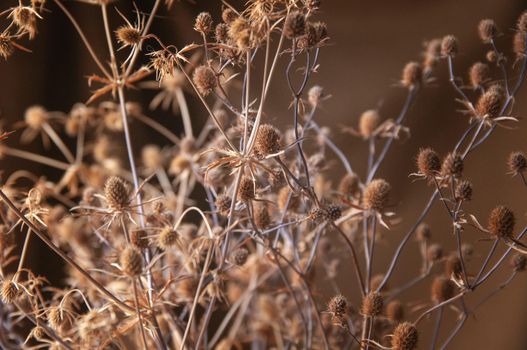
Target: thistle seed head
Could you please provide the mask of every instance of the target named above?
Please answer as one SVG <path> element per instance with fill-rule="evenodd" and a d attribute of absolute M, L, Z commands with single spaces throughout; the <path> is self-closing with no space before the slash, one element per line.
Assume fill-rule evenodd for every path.
<path fill-rule="evenodd" d="M 140 251 L 136 248 L 132 246 L 127 246 L 121 253 L 119 260 L 122 271 L 127 275 L 131 277 L 136 277 L 140 275 L 142 271 L 143 265 L 143 259 Z"/>
<path fill-rule="evenodd" d="M 305 15 L 298 11 L 293 11 L 287 16 L 286 21 L 284 27 L 284 34 L 288 39 L 292 39 L 300 36 L 305 33 L 306 25 Z"/>
<path fill-rule="evenodd" d="M 456 201 L 469 201 L 472 199 L 472 195 L 473 191 L 472 184 L 471 182 L 466 180 L 461 180 L 457 185 L 455 189 L 455 197 Z"/>
<path fill-rule="evenodd" d="M 423 79 L 423 73 L 421 65 L 417 62 L 408 62 L 403 69 L 401 81 L 402 86 L 410 89 L 420 85 Z"/>
<path fill-rule="evenodd" d="M 262 124 L 258 129 L 254 148 L 257 153 L 262 156 L 266 156 L 270 154 L 274 154 L 279 152 L 281 148 L 280 141 L 281 136 L 278 130 L 273 126 L 269 124 Z"/>
<path fill-rule="evenodd" d="M 437 153 L 433 149 L 429 148 L 425 148 L 420 150 L 416 161 L 419 174 L 421 174 L 429 178 L 433 178 L 438 174 L 441 169 L 441 162 L 439 157 Z"/>
<path fill-rule="evenodd" d="M 489 79 L 490 70 L 488 65 L 484 63 L 480 62 L 475 62 L 471 67 L 469 71 L 469 77 L 470 83 L 473 88 L 477 88 L 483 86 Z"/>
<path fill-rule="evenodd" d="M 434 303 L 440 303 L 449 299 L 453 297 L 455 292 L 455 285 L 453 281 L 449 278 L 438 276 L 433 281 L 431 289 L 431 298 Z"/>
<path fill-rule="evenodd" d="M 359 121 L 359 133 L 366 139 L 371 137 L 379 125 L 381 119 L 378 110 L 367 110 L 361 114 Z"/>
<path fill-rule="evenodd" d="M 490 19 L 484 19 L 479 22 L 478 27 L 478 31 L 480 39 L 485 43 L 487 43 L 494 39 L 497 35 L 498 34 L 498 30 L 494 20 Z"/>
<path fill-rule="evenodd" d="M 371 210 L 375 210 L 379 212 L 383 211 L 388 203 L 391 187 L 389 183 L 382 179 L 375 179 L 368 184 L 364 191 L 363 198 L 363 205 L 366 209 Z"/>
<path fill-rule="evenodd" d="M 522 152 L 512 152 L 509 157 L 508 161 L 508 165 L 510 172 L 514 175 L 516 175 L 524 173 L 527 169 L 527 159 L 524 153 Z"/>
<path fill-rule="evenodd" d="M 361 308 L 361 314 L 370 317 L 378 316 L 382 312 L 383 306 L 383 298 L 381 294 L 376 292 L 370 292 L 363 297 Z"/>
<path fill-rule="evenodd" d="M 441 54 L 444 56 L 449 56 L 454 57 L 458 52 L 458 42 L 456 37 L 452 35 L 447 35 L 442 39 L 441 46 Z"/>
<path fill-rule="evenodd" d="M 475 107 L 477 115 L 477 117 L 483 118 L 484 117 L 495 118 L 500 116 L 499 114 L 505 97 L 503 88 L 499 85 L 493 85 L 482 94 L 478 100 Z"/>
<path fill-rule="evenodd" d="M 513 212 L 508 208 L 502 205 L 499 205 L 492 210 L 489 216 L 488 223 L 488 230 L 492 236 L 499 238 L 510 238 L 513 234 L 514 229 L 515 225 L 515 217 Z"/>
<path fill-rule="evenodd" d="M 463 159 L 456 153 L 449 153 L 444 159 L 441 166 L 441 175 L 445 177 L 454 177 L 456 178 L 461 177 L 463 171 L 464 165 Z"/>
<path fill-rule="evenodd" d="M 208 96 L 216 88 L 217 84 L 217 80 L 215 72 L 208 66 L 202 65 L 195 69 L 193 76 L 193 81 L 197 89 L 202 96 Z"/>
<path fill-rule="evenodd" d="M 111 176 L 106 182 L 104 188 L 104 195 L 109 207 L 115 209 L 121 209 L 125 207 L 129 203 L 130 191 L 127 183 L 121 178 L 117 176 Z"/>
<path fill-rule="evenodd" d="M 510 264 L 514 271 L 517 272 L 521 272 L 525 271 L 527 264 L 527 257 L 523 254 L 517 252 L 511 257 Z"/>
<path fill-rule="evenodd" d="M 136 28 L 128 26 L 121 26 L 116 31 L 116 36 L 119 43 L 124 47 L 137 45 L 141 42 L 142 38 L 140 30 Z"/>
<path fill-rule="evenodd" d="M 357 175 L 353 173 L 347 173 L 340 181 L 339 186 L 338 188 L 339 192 L 346 196 L 355 196 L 357 193 L 359 189 L 359 179 Z"/>
<path fill-rule="evenodd" d="M 412 350 L 417 347 L 418 339 L 418 333 L 417 328 L 413 324 L 408 322 L 404 322 L 399 324 L 395 329 L 393 335 L 391 339 L 391 346 L 393 350 Z"/>
<path fill-rule="evenodd" d="M 386 307 L 386 315 L 387 317 L 390 321 L 399 323 L 400 322 L 404 319 L 404 307 L 403 305 L 400 301 L 396 300 L 391 300 Z"/>
<path fill-rule="evenodd" d="M 238 192 L 237 198 L 243 202 L 247 202 L 255 198 L 255 187 L 254 183 L 252 179 L 248 177 L 243 177 L 240 182 Z"/>
<path fill-rule="evenodd" d="M 200 33 L 206 35 L 212 32 L 213 26 L 213 21 L 210 13 L 206 12 L 203 12 L 197 15 L 195 22 L 194 29 L 195 30 Z"/>

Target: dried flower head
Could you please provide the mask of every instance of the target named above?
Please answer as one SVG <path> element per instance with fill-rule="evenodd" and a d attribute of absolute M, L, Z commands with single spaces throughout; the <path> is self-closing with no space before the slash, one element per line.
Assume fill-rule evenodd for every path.
<path fill-rule="evenodd" d="M 359 189 L 359 179 L 357 175 L 353 173 L 347 173 L 340 181 L 338 188 L 339 192 L 346 196 L 355 196 L 357 193 Z"/>
<path fill-rule="evenodd" d="M 314 85 L 316 86 L 311 87 L 309 91 L 308 92 L 308 101 L 312 107 L 315 107 L 319 105 L 322 100 L 324 96 L 324 92 L 322 87 L 318 85 Z"/>
<path fill-rule="evenodd" d="M 195 22 L 194 29 L 198 32 L 205 35 L 209 34 L 213 29 L 213 23 L 212 16 L 207 12 L 203 12 L 197 15 Z"/>
<path fill-rule="evenodd" d="M 525 271 L 527 264 L 527 258 L 525 254 L 519 253 L 517 252 L 511 257 L 510 264 L 514 271 L 517 272 L 521 272 Z"/>
<path fill-rule="evenodd" d="M 160 249 L 165 250 L 169 249 L 170 248 L 179 245 L 180 241 L 180 236 L 178 232 L 172 227 L 171 226 L 167 226 L 162 229 L 161 230 L 157 239 L 157 245 Z"/>
<path fill-rule="evenodd" d="M 211 68 L 207 66 L 202 65 L 195 69 L 193 76 L 193 81 L 197 89 L 202 96 L 207 96 L 216 88 L 217 84 L 217 80 L 215 72 Z"/>
<path fill-rule="evenodd" d="M 475 107 L 478 118 L 495 118 L 500 116 L 501 107 L 503 103 L 505 97 L 503 88 L 499 85 L 493 85 L 482 94 L 478 100 Z"/>
<path fill-rule="evenodd" d="M 441 54 L 444 56 L 455 56 L 458 52 L 458 42 L 456 37 L 452 35 L 447 35 L 442 39 L 441 46 Z"/>
<path fill-rule="evenodd" d="M 136 277 L 140 275 L 142 271 L 143 265 L 143 260 L 140 250 L 132 246 L 127 246 L 121 253 L 119 259 L 120 265 L 123 272 L 127 275 L 131 277 Z"/>
<path fill-rule="evenodd" d="M 300 36 L 305 33 L 306 25 L 305 15 L 298 11 L 293 11 L 287 16 L 286 21 L 284 27 L 284 34 L 287 38 L 292 39 Z"/>
<path fill-rule="evenodd" d="M 440 244 L 436 243 L 430 245 L 427 249 L 426 256 L 428 261 L 431 262 L 436 262 L 442 258 L 443 256 L 443 250 Z"/>
<path fill-rule="evenodd" d="M 6 59 L 14 53 L 14 47 L 12 39 L 8 36 L 4 34 L 0 34 L 0 56 L 1 56 L 5 59 Z"/>
<path fill-rule="evenodd" d="M 478 27 L 478 31 L 480 39 L 485 43 L 487 43 L 494 39 L 498 33 L 498 30 L 494 20 L 490 19 L 484 19 L 479 22 Z"/>
<path fill-rule="evenodd" d="M 383 308 L 383 298 L 381 294 L 376 292 L 370 292 L 364 296 L 362 301 L 361 308 L 361 314 L 370 317 L 378 316 L 382 312 Z"/>
<path fill-rule="evenodd" d="M 473 191 L 471 182 L 466 180 L 461 180 L 457 185 L 455 189 L 455 193 L 454 193 L 456 201 L 469 201 L 472 199 L 472 195 Z"/>
<path fill-rule="evenodd" d="M 258 154 L 262 156 L 266 156 L 272 154 L 278 153 L 281 149 L 280 140 L 281 137 L 279 131 L 273 126 L 269 124 L 262 124 L 258 129 L 256 138 L 255 143 L 254 149 Z"/>
<path fill-rule="evenodd" d="M 382 179 L 375 179 L 368 184 L 364 191 L 363 198 L 363 204 L 366 209 L 370 210 L 383 211 L 388 203 L 391 188 L 390 184 L 386 181 Z"/>
<path fill-rule="evenodd" d="M 401 81 L 402 86 L 410 89 L 418 86 L 422 83 L 423 77 L 423 73 L 421 65 L 417 62 L 408 62 L 403 69 Z"/>
<path fill-rule="evenodd" d="M 462 276 L 463 268 L 461 260 L 457 253 L 451 253 L 447 258 L 445 264 L 445 274 L 450 278 L 460 279 Z"/>
<path fill-rule="evenodd" d="M 420 242 L 425 242 L 429 240 L 431 236 L 431 231 L 430 226 L 426 223 L 422 223 L 417 226 L 415 233 L 416 235 L 416 240 Z"/>
<path fill-rule="evenodd" d="M 508 208 L 502 205 L 499 205 L 492 210 L 489 216 L 487 229 L 492 236 L 499 238 L 510 238 L 513 234 L 514 229 L 515 225 L 515 217 L 513 212 Z"/>
<path fill-rule="evenodd" d="M 366 139 L 371 137 L 379 125 L 381 119 L 378 110 L 367 110 L 361 114 L 359 121 L 359 133 Z"/>
<path fill-rule="evenodd" d="M 524 58 L 527 54 L 527 46 L 526 44 L 527 32 L 518 32 L 514 35 L 513 42 L 513 50 L 516 55 L 517 59 Z"/>
<path fill-rule="evenodd" d="M 227 7 L 223 10 L 222 15 L 222 19 L 226 24 L 230 24 L 231 23 L 238 18 L 238 14 L 233 10 L 229 7 Z"/>
<path fill-rule="evenodd" d="M 328 310 L 332 317 L 333 322 L 340 325 L 346 323 L 349 315 L 350 304 L 344 296 L 339 294 L 330 299 L 327 306 Z"/>
<path fill-rule="evenodd" d="M 20 33 L 27 33 L 30 39 L 34 38 L 37 32 L 37 23 L 36 25 L 37 18 L 41 18 L 37 11 L 31 7 L 27 6 L 16 6 L 9 15 L 13 22 L 19 29 Z"/>
<path fill-rule="evenodd" d="M 429 148 L 425 148 L 420 150 L 416 161 L 419 174 L 421 174 L 428 178 L 432 178 L 436 176 L 440 172 L 441 168 L 441 162 L 439 157 L 437 153 L 433 149 Z"/>
<path fill-rule="evenodd" d="M 249 256 L 249 251 L 245 248 L 242 247 L 237 249 L 232 253 L 231 260 L 232 263 L 238 266 L 242 266 L 246 263 Z"/>
<path fill-rule="evenodd" d="M 262 205 L 258 205 L 255 207 L 254 214 L 254 221 L 258 229 L 263 230 L 267 228 L 268 228 L 271 223 L 271 217 L 267 205 L 263 204 Z"/>
<path fill-rule="evenodd" d="M 325 217 L 327 221 L 333 222 L 337 220 L 341 217 L 342 213 L 341 209 L 338 205 L 332 204 L 328 204 L 325 208 Z"/>
<path fill-rule="evenodd" d="M 389 320 L 393 322 L 399 323 L 400 322 L 404 319 L 404 307 L 402 303 L 398 300 L 391 300 L 386 307 L 386 315 Z"/>
<path fill-rule="evenodd" d="M 455 153 L 449 153 L 444 159 L 441 166 L 441 175 L 445 177 L 453 177 L 457 178 L 461 177 L 463 171 L 464 165 L 463 160 L 459 154 Z"/>
<path fill-rule="evenodd" d="M 121 178 L 117 176 L 111 176 L 106 182 L 104 188 L 104 195 L 109 207 L 115 209 L 122 209 L 128 205 L 130 196 L 130 192 L 128 184 Z"/>
<path fill-rule="evenodd" d="M 440 303 L 449 299 L 453 297 L 455 292 L 455 285 L 453 281 L 449 278 L 438 276 L 433 281 L 431 289 L 431 298 L 434 303 Z"/>
<path fill-rule="evenodd" d="M 403 322 L 405 323 L 398 324 L 393 333 L 391 340 L 391 346 L 393 350 L 412 350 L 417 347 L 418 339 L 418 333 L 417 329 L 414 324 L 407 322 Z"/>
<path fill-rule="evenodd" d="M 527 33 L 527 11 L 524 11 L 520 16 L 518 19 L 517 23 L 517 27 L 518 31 L 525 33 Z"/>
<path fill-rule="evenodd" d="M 475 62 L 471 67 L 469 71 L 469 77 L 470 83 L 473 88 L 478 88 L 488 81 L 489 81 L 489 74 L 490 70 L 488 65 L 484 63 L 480 62 Z"/>
<path fill-rule="evenodd" d="M 255 198 L 255 188 L 254 181 L 249 177 L 243 177 L 240 182 L 238 192 L 237 198 L 243 202 L 247 202 Z"/>
<path fill-rule="evenodd" d="M 512 152 L 509 156 L 508 162 L 508 166 L 511 173 L 511 174 L 515 175 L 522 174 L 527 170 L 527 159 L 524 153 L 522 152 Z"/>
<path fill-rule="evenodd" d="M 215 206 L 219 213 L 222 215 L 226 216 L 230 210 L 231 204 L 232 203 L 231 199 L 228 195 L 224 194 L 221 194 L 216 197 L 215 204 Z"/>
<path fill-rule="evenodd" d="M 135 230 L 130 233 L 130 243 L 134 246 L 140 249 L 144 249 L 148 247 L 149 246 L 149 242 L 146 231 L 142 229 L 137 229 L 139 230 Z"/>
<path fill-rule="evenodd" d="M 142 39 L 141 31 L 137 28 L 126 25 L 118 28 L 115 33 L 118 41 L 122 46 L 122 47 L 138 45 Z"/>
<path fill-rule="evenodd" d="M 227 41 L 228 39 L 228 25 L 224 23 L 220 23 L 216 26 L 215 31 L 215 38 L 217 42 L 222 43 Z"/>
<path fill-rule="evenodd" d="M 20 289 L 17 284 L 17 283 L 10 279 L 4 279 L 1 284 L 0 289 L 0 298 L 4 304 L 10 304 L 16 301 L 16 300 L 20 294 Z"/>

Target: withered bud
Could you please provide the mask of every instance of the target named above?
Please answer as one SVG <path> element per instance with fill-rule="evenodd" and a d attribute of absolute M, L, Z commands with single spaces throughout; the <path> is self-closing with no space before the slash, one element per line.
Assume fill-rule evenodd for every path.
<path fill-rule="evenodd" d="M 508 165 L 510 172 L 514 175 L 516 175 L 524 173 L 527 169 L 527 159 L 524 153 L 522 152 L 512 152 L 509 157 L 508 161 Z"/>
<path fill-rule="evenodd" d="M 338 191 L 344 195 L 347 196 L 352 196 L 356 195 L 359 189 L 359 179 L 357 175 L 353 173 L 348 173 L 341 179 L 339 184 Z"/>
<path fill-rule="evenodd" d="M 381 211 L 385 208 L 388 203 L 391 188 L 390 184 L 386 181 L 382 179 L 375 179 L 368 184 L 364 191 L 363 198 L 363 204 L 366 209 L 371 210 Z"/>
<path fill-rule="evenodd" d="M 430 245 L 427 249 L 426 256 L 428 261 L 431 262 L 436 262 L 442 258 L 443 256 L 443 250 L 440 244 L 435 243 Z"/>
<path fill-rule="evenodd" d="M 14 282 L 10 279 L 5 279 L 2 283 L 0 287 L 0 298 L 4 304 L 10 304 L 16 301 L 16 300 L 20 294 L 20 290 L 16 283 Z"/>
<path fill-rule="evenodd" d="M 441 166 L 441 175 L 447 177 L 457 177 L 455 178 L 461 177 L 464 168 L 464 164 L 463 160 L 459 154 L 455 153 L 449 153 L 444 159 Z"/>
<path fill-rule="evenodd" d="M 271 223 L 271 217 L 267 205 L 262 204 L 255 207 L 254 214 L 254 221 L 258 229 L 263 230 L 267 228 L 268 228 Z"/>
<path fill-rule="evenodd" d="M 471 67 L 469 71 L 469 77 L 470 83 L 473 88 L 477 88 L 480 87 L 489 80 L 489 71 L 490 73 L 489 67 L 487 64 L 479 62 L 475 62 Z"/>
<path fill-rule="evenodd" d="M 440 303 L 449 299 L 453 297 L 455 292 L 455 285 L 451 279 L 446 277 L 438 276 L 433 281 L 431 289 L 431 298 L 434 303 Z"/>
<path fill-rule="evenodd" d="M 259 155 L 264 156 L 277 153 L 281 150 L 280 140 L 281 138 L 280 133 L 275 127 L 269 124 L 262 124 L 258 129 L 255 142 L 254 149 Z"/>
<path fill-rule="evenodd" d="M 139 230 L 135 230 L 130 233 L 130 241 L 132 245 L 140 249 L 144 249 L 148 247 L 149 245 L 149 241 L 147 237 L 147 233 L 144 230 L 140 229 Z"/>
<path fill-rule="evenodd" d="M 361 314 L 370 317 L 378 316 L 382 312 L 383 306 L 383 298 L 381 294 L 376 292 L 370 292 L 363 297 L 361 308 Z"/>
<path fill-rule="evenodd" d="M 129 202 L 130 192 L 128 184 L 121 178 L 117 176 L 111 176 L 106 182 L 104 188 L 104 195 L 109 207 L 115 209 L 121 209 L 125 207 Z"/>
<path fill-rule="evenodd" d="M 217 210 L 221 215 L 226 216 L 228 213 L 232 204 L 231 199 L 228 195 L 224 194 L 219 194 L 221 195 L 218 195 L 215 201 L 215 205 Z"/>
<path fill-rule="evenodd" d="M 386 315 L 389 320 L 393 322 L 401 322 L 404 318 L 404 309 L 403 305 L 400 301 L 396 300 L 391 300 L 386 307 Z"/>
<path fill-rule="evenodd" d="M 409 88 L 413 88 L 420 85 L 423 79 L 423 74 L 421 65 L 417 62 L 408 62 L 403 69 L 401 81 L 402 86 Z"/>
<path fill-rule="evenodd" d="M 527 257 L 523 254 L 516 252 L 511 258 L 510 262 L 510 266 L 512 267 L 515 272 L 521 272 L 525 271 L 527 263 Z"/>
<path fill-rule="evenodd" d="M 243 266 L 246 262 L 248 258 L 249 254 L 249 252 L 246 248 L 240 247 L 242 248 L 238 248 L 232 253 L 231 260 L 232 263 L 238 266 Z"/>
<path fill-rule="evenodd" d="M 203 65 L 195 69 L 193 76 L 193 81 L 199 93 L 204 96 L 208 96 L 214 89 L 217 85 L 217 80 L 215 72 L 208 66 Z"/>
<path fill-rule="evenodd" d="M 220 23 L 216 26 L 215 31 L 215 37 L 217 42 L 222 43 L 227 41 L 228 39 L 228 28 L 227 24 L 223 23 Z"/>
<path fill-rule="evenodd" d="M 398 325 L 395 329 L 393 335 L 391 339 L 391 344 L 392 350 L 412 350 L 417 347 L 418 339 L 418 333 L 417 329 L 413 323 L 405 322 Z"/>
<path fill-rule="evenodd" d="M 196 18 L 194 28 L 197 32 L 207 35 L 208 34 L 212 31 L 213 27 L 213 21 L 211 16 L 210 13 L 206 12 L 201 12 Z"/>
<path fill-rule="evenodd" d="M 311 106 L 314 107 L 318 106 L 324 96 L 323 89 L 321 86 L 315 85 L 308 91 L 308 100 Z"/>
<path fill-rule="evenodd" d="M 14 53 L 14 46 L 11 38 L 4 34 L 0 34 L 0 56 L 1 56 L 5 59 L 6 59 Z"/>
<path fill-rule="evenodd" d="M 493 118 L 500 116 L 501 107 L 505 97 L 503 88 L 499 85 L 493 85 L 484 92 L 477 101 L 475 109 L 478 117 L 482 118 L 486 117 Z"/>
<path fill-rule="evenodd" d="M 489 50 L 486 54 L 486 59 L 491 63 L 495 63 L 497 62 L 499 58 L 497 53 L 493 50 Z"/>
<path fill-rule="evenodd" d="M 178 244 L 180 240 L 180 235 L 173 227 L 167 226 L 163 228 L 162 228 L 159 234 L 157 241 L 157 245 L 160 249 L 165 250 L 177 245 Z"/>
<path fill-rule="evenodd" d="M 526 44 L 527 32 L 518 32 L 514 35 L 513 42 L 513 51 L 516 55 L 517 59 L 519 59 L 527 55 L 527 49 Z"/>
<path fill-rule="evenodd" d="M 462 275 L 463 269 L 462 265 L 461 260 L 457 253 L 451 253 L 446 260 L 445 265 L 445 272 L 446 276 L 451 277 L 460 278 Z"/>
<path fill-rule="evenodd" d="M 326 215 L 326 214 L 325 210 L 319 207 L 315 207 L 311 209 L 308 214 L 308 218 L 313 221 L 318 223 L 325 219 Z"/>
<path fill-rule="evenodd" d="M 359 129 L 359 133 L 365 138 L 370 138 L 379 125 L 381 117 L 377 110 L 366 110 L 361 114 L 358 127 Z"/>
<path fill-rule="evenodd" d="M 473 191 L 471 182 L 466 180 L 461 180 L 457 185 L 455 189 L 455 197 L 456 201 L 469 201 L 472 199 L 472 195 Z"/>
<path fill-rule="evenodd" d="M 298 11 L 293 11 L 287 16 L 286 21 L 284 27 L 284 34 L 288 39 L 292 39 L 300 36 L 304 34 L 306 26 L 306 22 L 304 14 Z"/>
<path fill-rule="evenodd" d="M 255 187 L 254 183 L 252 179 L 248 177 L 243 177 L 240 182 L 238 192 L 237 198 L 243 202 L 247 202 L 255 198 Z"/>
<path fill-rule="evenodd" d="M 131 277 L 136 277 L 141 274 L 142 270 L 143 262 L 142 257 L 140 251 L 136 248 L 132 246 L 127 246 L 121 253 L 119 260 L 122 271 L 127 275 Z"/>
<path fill-rule="evenodd" d="M 508 208 L 502 205 L 499 205 L 492 210 L 489 216 L 487 228 L 491 235 L 497 238 L 510 238 L 513 234 L 514 229 L 515 225 L 515 217 L 513 212 Z"/>
<path fill-rule="evenodd" d="M 431 231 L 430 226 L 426 223 L 422 223 L 417 226 L 415 233 L 416 235 L 416 240 L 419 242 L 425 242 L 429 240 L 431 236 Z"/>
<path fill-rule="evenodd" d="M 328 204 L 325 209 L 326 216 L 326 220 L 332 222 L 336 221 L 337 220 L 341 217 L 342 214 L 341 209 L 339 206 L 332 204 Z"/>
<path fill-rule="evenodd" d="M 416 161 L 419 174 L 421 174 L 429 178 L 433 178 L 438 174 L 441 169 L 441 161 L 437 153 L 433 149 L 429 148 L 425 148 L 420 150 Z"/>
<path fill-rule="evenodd" d="M 498 30 L 494 21 L 495 20 L 489 19 L 484 19 L 479 22 L 478 27 L 478 31 L 480 39 L 485 43 L 487 43 L 494 39 L 498 33 Z"/>
<path fill-rule="evenodd" d="M 444 56 L 455 56 L 458 52 L 458 42 L 456 37 L 452 35 L 447 35 L 442 39 L 441 46 L 441 54 Z"/>

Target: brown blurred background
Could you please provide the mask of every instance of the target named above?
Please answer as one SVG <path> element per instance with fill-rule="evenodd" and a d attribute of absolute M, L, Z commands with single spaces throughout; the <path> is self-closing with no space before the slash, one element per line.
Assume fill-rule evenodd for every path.
<path fill-rule="evenodd" d="M 366 144 L 339 132 L 338 124 L 355 125 L 362 110 L 378 107 L 384 118 L 395 118 L 405 98 L 405 90 L 394 86 L 406 61 L 419 60 L 423 41 L 452 33 L 460 39 L 460 53 L 455 61 L 457 75 L 466 78 L 468 68 L 474 61 L 484 61 L 487 48 L 478 40 L 476 28 L 480 18 L 494 18 L 503 34 L 498 41 L 499 48 L 510 54 L 515 20 L 527 5 L 521 0 L 363 1 L 324 0 L 319 18 L 327 22 L 332 44 L 321 51 L 321 68 L 309 83 L 322 85 L 332 97 L 316 117 L 320 123 L 333 128 L 332 138 L 349 156 L 354 167 L 361 175 L 365 169 Z M 45 20 L 39 23 L 39 36 L 29 44 L 33 54 L 18 52 L 8 62 L 0 62 L 0 119 L 5 127 L 22 118 L 25 108 L 33 104 L 40 104 L 51 110 L 69 111 L 75 102 L 88 100 L 89 94 L 85 76 L 97 71 L 72 26 L 55 5 L 50 2 Z M 406 124 L 412 129 L 412 138 L 393 146 L 379 174 L 393 184 L 395 212 L 405 220 L 385 234 L 385 240 L 377 252 L 375 264 L 377 273 L 385 270 L 396 244 L 416 218 L 432 191 L 422 182 L 412 182 L 407 175 L 414 171 L 414 157 L 420 147 L 429 146 L 444 154 L 450 150 L 467 125 L 467 118 L 459 113 L 460 105 L 454 102 L 455 94 L 448 84 L 446 68 L 442 63 L 436 74 L 438 81 L 420 93 L 410 111 Z M 525 226 L 525 196 L 527 189 L 507 174 L 506 158 L 513 149 L 527 151 L 525 123 L 523 119 L 516 130 L 497 129 L 489 141 L 467 159 L 465 176 L 474 183 L 474 201 L 466 205 L 466 210 L 485 220 L 490 209 L 500 203 L 511 206 L 517 212 L 519 228 Z M 491 300 L 468 321 L 461 334 L 451 345 L 451 349 L 527 349 L 527 336 L 524 331 L 527 315 L 527 283 L 524 275 L 520 275 L 511 285 Z M 206 8 L 219 20 L 220 1 L 177 2 L 170 12 L 161 11 L 153 29 L 163 40 L 180 46 L 199 39 L 191 30 L 194 16 Z M 72 1 L 63 1 L 76 17 L 99 52 L 106 52 L 101 20 L 98 8 Z M 272 104 L 268 104 L 267 115 L 283 124 L 291 123 L 291 115 L 283 76 L 277 76 L 273 91 Z M 428 220 L 432 228 L 433 240 L 453 248 L 451 225 L 443 208 L 437 202 Z M 403 283 L 418 273 L 417 246 L 411 241 L 390 284 Z M 490 243 L 477 241 L 482 235 L 469 227 L 463 237 L 485 255 Z M 424 282 L 403 297 L 424 302 L 429 300 L 429 282 Z M 180 119 L 169 114 L 149 113 L 174 130 L 181 130 Z M 522 117 L 527 114 L 526 86 L 519 93 L 513 114 Z M 196 99 L 189 97 L 192 115 L 198 126 L 205 116 Z M 341 267 L 341 289 L 344 294 L 351 294 L 356 286 L 346 284 L 351 271 Z M 28 164 L 7 159 L 2 161 L 0 168 L 8 173 L 14 169 Z M 495 287 L 508 277 L 509 270 L 506 266 L 490 280 Z M 153 96 L 151 92 L 133 93 L 133 98 L 146 106 Z M 483 288 L 468 298 L 468 307 L 488 292 L 489 288 Z M 120 1 L 116 4 L 123 13 L 131 14 L 131 1 Z M 153 134 L 133 127 L 132 133 L 150 141 Z M 453 312 L 448 310 L 443 335 L 454 323 Z M 150 11 L 152 0 L 144 0 L 137 3 L 141 10 Z M 31 165 L 35 172 L 54 176 L 47 168 Z M 112 26 L 123 24 L 113 12 Z M 2 10 L 18 1 L 2 1 Z M 41 272 L 52 271 L 54 267 L 43 264 Z M 36 251 L 32 260 L 39 261 L 43 256 Z M 35 142 L 31 147 L 38 151 L 41 143 Z M 423 341 L 421 349 L 428 347 Z M 233 1 L 238 6 L 242 1 Z"/>

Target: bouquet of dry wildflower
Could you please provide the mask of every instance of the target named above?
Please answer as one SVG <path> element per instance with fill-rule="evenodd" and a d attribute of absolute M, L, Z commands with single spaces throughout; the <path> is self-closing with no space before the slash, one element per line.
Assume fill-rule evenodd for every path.
<path fill-rule="evenodd" d="M 78 0 L 87 4 L 64 4 L 62 0 L 24 0 L 0 14 L 5 24 L 0 35 L 0 56 L 9 60 L 29 49 L 51 6 L 68 17 L 99 70 L 87 79 L 94 92 L 67 112 L 50 111 L 40 105 L 28 108 L 22 121 L 7 128 L 17 133 L 2 133 L 0 149 L 1 158 L 20 157 L 60 171 L 60 179 L 49 179 L 28 170 L 18 170 L 4 178 L 0 192 L 0 347 L 4 349 L 265 349 L 415 349 L 419 343 L 446 349 L 473 312 L 485 301 L 509 284 L 526 266 L 527 246 L 521 240 L 527 229 L 516 230 L 514 213 L 507 206 L 497 205 L 484 224 L 463 206 L 472 199 L 473 185 L 463 175 L 465 160 L 500 127 L 518 122 L 511 112 L 527 70 L 527 11 L 519 17 L 512 46 L 516 57 L 506 57 L 498 47 L 498 28 L 491 18 L 480 21 L 479 37 L 489 49 L 484 62 L 477 62 L 469 70 L 469 85 L 464 85 L 454 69 L 459 41 L 452 35 L 426 43 L 422 59 L 405 65 L 399 85 L 408 91 L 399 116 L 383 121 L 377 109 L 362 113 L 358 126 L 344 129 L 368 143 L 367 173 L 356 173 L 346 153 L 332 141 L 327 128 L 317 120 L 317 112 L 328 96 L 311 79 L 322 70 L 317 59 L 330 40 L 326 24 L 318 21 L 319 0 L 249 0 L 243 9 L 223 3 L 221 19 L 204 12 L 196 17 L 194 27 L 203 40 L 179 48 L 150 32 L 154 19 L 174 2 L 156 0 L 151 11 L 119 12 L 119 3 L 106 0 Z M 389 182 L 377 174 L 393 143 L 410 132 L 405 124 L 412 103 L 433 80 L 437 65 L 447 65 L 450 82 L 467 117 L 468 127 L 443 160 L 432 148 L 422 149 L 417 156 L 417 171 L 411 175 L 431 187 L 431 197 L 397 247 L 388 247 L 393 257 L 384 274 L 372 274 L 381 232 L 398 224 L 396 209 L 392 213 Z M 65 262 L 63 283 L 53 286 L 26 263 L 32 238 L 37 238 Z M 143 106 L 126 98 L 130 88 L 159 89 L 149 108 L 164 108 L 181 117 L 185 129 L 182 137 L 147 115 Z M 68 7 L 91 6 L 100 8 L 108 51 L 98 53 Z M 265 110 L 278 75 L 284 77 L 291 96 L 289 127 L 281 131 L 271 124 Z M 433 240 L 425 220 L 434 202 L 443 205 L 456 249 L 449 253 Z M 422 262 L 421 273 L 404 285 L 389 284 L 412 236 L 417 241 Z M 165 138 L 171 147 L 142 144 L 140 157 L 135 156 L 129 122 L 143 123 Z M 473 301 L 473 292 L 509 261 L 510 277 L 482 299 Z M 414 309 L 400 296 L 422 280 L 430 284 L 430 301 Z M 16 137 L 24 144 L 40 137 L 46 147 L 56 147 L 60 160 L 11 146 Z M 476 260 L 475 248 L 462 240 L 464 230 L 479 230 L 493 245 Z M 197 97 L 209 121 L 197 128 L 186 103 L 189 92 Z M 513 152 L 508 161 L 511 173 L 526 182 L 527 160 L 522 152 Z M 358 298 L 343 295 L 335 281 L 339 271 L 354 280 Z M 128 159 L 124 162 L 111 148 L 114 135 L 124 137 Z M 430 340 L 420 336 L 420 326 L 433 315 L 436 321 Z M 332 186 L 326 171 L 341 166 L 345 171 L 337 186 Z M 319 281 L 328 281 L 335 296 L 325 301 Z M 107 12 L 117 11 L 123 24 L 111 29 Z M 455 324 L 441 324 L 447 311 L 459 316 Z M 507 249 L 495 260 L 500 244 Z M 339 163 L 331 164 L 325 159 L 335 156 Z M 150 63 L 138 67 L 141 58 Z M 345 254 L 336 247 L 342 241 Z"/>

